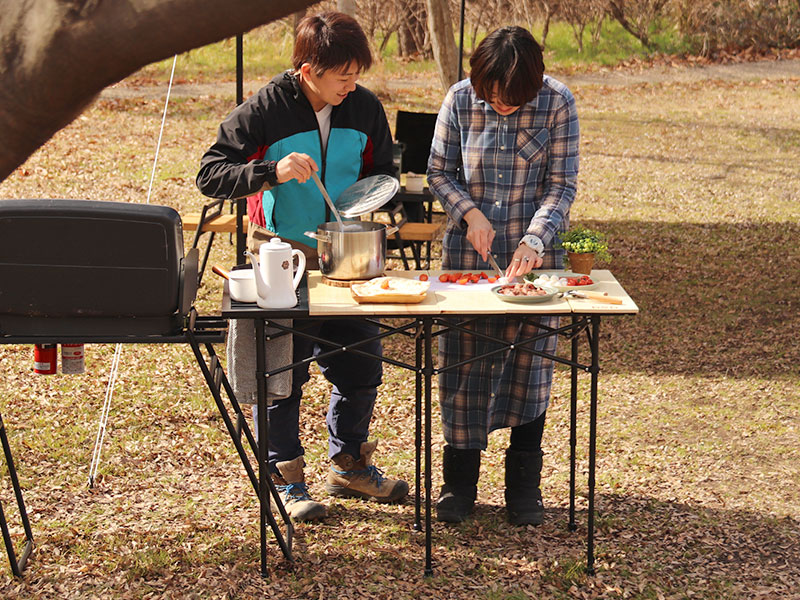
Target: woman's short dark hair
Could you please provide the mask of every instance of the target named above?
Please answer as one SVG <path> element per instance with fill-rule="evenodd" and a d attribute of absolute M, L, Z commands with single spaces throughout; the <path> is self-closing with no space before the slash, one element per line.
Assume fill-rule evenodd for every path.
<path fill-rule="evenodd" d="M 299 70 L 304 63 L 309 63 L 314 71 L 319 75 L 328 70 L 338 70 L 356 62 L 361 71 L 367 70 L 372 65 L 372 56 L 366 36 L 356 20 L 343 13 L 328 11 L 316 15 L 304 17 L 297 26 L 296 37 L 292 59 L 295 70 Z"/>
<path fill-rule="evenodd" d="M 508 26 L 496 30 L 481 41 L 470 59 L 471 72 L 470 76 L 472 85 L 478 98 L 487 101 L 497 99 L 510 106 L 520 106 L 534 99 L 543 85 L 544 65 L 541 47 L 527 30 L 518 26 Z M 495 84 L 497 84 L 497 98 L 492 98 Z"/>

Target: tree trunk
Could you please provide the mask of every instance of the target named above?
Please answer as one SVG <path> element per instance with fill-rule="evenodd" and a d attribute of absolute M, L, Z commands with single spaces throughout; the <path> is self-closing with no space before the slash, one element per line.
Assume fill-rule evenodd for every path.
<path fill-rule="evenodd" d="M 543 2 L 542 5 L 544 10 L 545 16 L 541 41 L 541 45 L 543 49 L 546 47 L 546 40 L 549 33 L 550 24 L 554 15 L 558 12 L 559 7 L 559 3 L 554 1 L 555 2 Z"/>
<path fill-rule="evenodd" d="M 448 3 L 441 0 L 426 0 L 428 11 L 428 27 L 430 34 L 434 57 L 438 67 L 440 78 L 445 91 L 458 80 L 458 52 L 453 33 Z"/>
<path fill-rule="evenodd" d="M 229 0 L 225 2 L 208 2 L 204 0 L 128 0 L 124 2 L 93 0 L 0 0 L 0 49 L 0 161 L 0 182 L 52 136 L 86 109 L 100 91 L 146 65 L 185 51 L 227 38 L 290 14 L 312 4 L 314 0 Z"/>
<path fill-rule="evenodd" d="M 651 44 L 647 30 L 649 20 L 644 20 L 644 27 L 640 22 L 635 25 L 627 18 L 625 0 L 609 0 L 608 8 L 612 17 L 619 22 L 622 27 L 641 42 L 644 47 L 648 49 L 652 49 Z"/>

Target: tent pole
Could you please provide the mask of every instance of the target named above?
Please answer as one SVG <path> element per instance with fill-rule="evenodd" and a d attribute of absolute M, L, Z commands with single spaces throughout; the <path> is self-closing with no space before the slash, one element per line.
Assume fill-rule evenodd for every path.
<path fill-rule="evenodd" d="M 460 23 L 459 46 L 458 73 L 458 79 L 459 81 L 463 79 L 463 55 L 464 37 L 465 15 L 465 4 L 466 0 L 461 0 L 460 13 Z"/>
<path fill-rule="evenodd" d="M 243 218 L 247 211 L 245 198 L 241 198 L 236 200 L 236 260 L 235 264 L 241 264 L 245 262 L 244 255 L 246 248 L 246 233 L 243 229 Z M 236 35 L 236 100 L 237 106 L 243 103 L 243 34 Z"/>

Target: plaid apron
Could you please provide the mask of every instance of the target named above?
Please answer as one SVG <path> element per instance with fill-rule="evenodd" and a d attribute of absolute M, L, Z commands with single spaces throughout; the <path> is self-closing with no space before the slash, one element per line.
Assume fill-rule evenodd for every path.
<path fill-rule="evenodd" d="M 522 425 L 534 420 L 544 412 L 548 405 L 553 374 L 553 361 L 542 358 L 521 347 L 488 357 L 439 374 L 439 395 L 444 437 L 448 444 L 460 449 L 483 449 L 487 447 L 489 433 L 497 429 Z M 539 323 L 552 328 L 558 327 L 559 317 L 541 317 L 523 325 L 518 318 L 489 317 L 474 322 L 469 327 L 479 333 L 501 339 L 506 342 L 529 338 L 541 332 L 533 323 Z M 499 344 L 479 337 L 460 332 L 448 332 L 441 336 L 439 344 L 439 365 L 454 364 L 499 348 Z M 532 347 L 538 351 L 554 355 L 558 338 L 550 336 L 535 342 Z M 552 269 L 561 268 L 562 253 L 547 249 L 543 268 Z M 476 268 L 448 263 L 444 268 L 468 271 Z"/>
<path fill-rule="evenodd" d="M 506 117 L 497 114 L 488 104 L 476 97 L 468 79 L 451 87 L 439 113 L 428 165 L 428 182 L 450 217 L 443 241 L 443 268 L 469 272 L 489 269 L 467 239 L 463 216 L 474 207 L 479 208 L 497 231 L 492 249 L 501 267 L 507 267 L 523 234 L 537 235 L 546 247 L 542 269 L 562 269 L 564 253 L 553 248 L 557 233 L 568 229 L 570 208 L 575 196 L 578 167 L 578 121 L 573 96 L 562 84 L 545 75 L 544 86 L 535 99 Z M 519 347 L 439 374 L 439 391 L 444 437 L 448 444 L 460 449 L 486 449 L 490 431 L 522 425 L 538 418 L 548 407 L 554 363 Z M 543 333 L 534 323 L 556 328 L 559 317 L 543 317 L 524 326 L 518 318 L 490 317 L 471 323 L 473 331 L 509 342 Z M 499 348 L 498 343 L 462 332 L 448 332 L 439 338 L 439 365 L 454 364 Z M 537 351 L 555 354 L 557 338 L 552 336 L 537 341 L 533 346 Z"/>

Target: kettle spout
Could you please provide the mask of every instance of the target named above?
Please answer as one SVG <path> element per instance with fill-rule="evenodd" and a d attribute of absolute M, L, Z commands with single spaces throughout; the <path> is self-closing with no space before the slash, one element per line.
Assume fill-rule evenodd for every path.
<path fill-rule="evenodd" d="M 248 251 L 245 251 L 253 266 L 258 296 L 262 299 L 266 299 L 270 293 L 270 288 L 261 271 L 259 261 L 255 255 Z"/>

